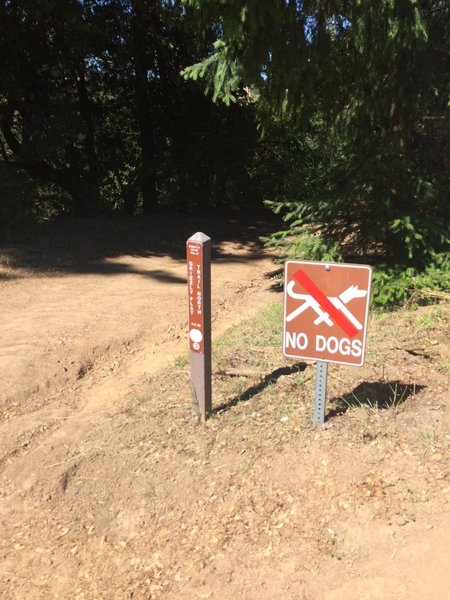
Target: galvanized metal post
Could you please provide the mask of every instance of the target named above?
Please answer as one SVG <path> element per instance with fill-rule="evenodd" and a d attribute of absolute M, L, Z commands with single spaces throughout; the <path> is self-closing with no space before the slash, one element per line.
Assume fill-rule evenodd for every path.
<path fill-rule="evenodd" d="M 191 379 L 192 409 L 194 415 L 205 421 L 211 412 L 212 406 L 211 361 L 211 239 L 203 233 L 198 232 L 187 240 L 188 299 L 189 319 L 189 332 Z"/>
<path fill-rule="evenodd" d="M 326 392 L 327 388 L 327 384 L 328 364 L 319 360 L 316 364 L 316 376 L 315 395 L 313 419 L 314 424 L 318 425 L 324 423 L 325 419 Z"/>

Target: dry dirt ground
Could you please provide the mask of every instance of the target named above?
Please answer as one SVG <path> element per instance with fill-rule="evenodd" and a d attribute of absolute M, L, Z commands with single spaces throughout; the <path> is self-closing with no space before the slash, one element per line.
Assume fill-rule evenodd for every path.
<path fill-rule="evenodd" d="M 444 600 L 450 599 L 450 424 L 448 326 L 448 305 L 371 319 L 366 367 L 359 369 L 330 369 L 328 422 L 318 429 L 310 424 L 314 368 L 280 358 L 265 363 L 266 347 L 255 342 L 229 347 L 214 378 L 215 402 L 222 406 L 204 426 L 191 418 L 186 352 L 186 300 L 184 244 L 162 233 L 163 242 L 114 246 L 92 227 L 92 239 L 75 248 L 69 242 L 43 252 L 41 242 L 4 248 L 0 287 L 2 326 L 0 341 L 0 597 L 7 599 L 163 599 Z M 233 324 L 280 299 L 269 276 L 277 267 L 256 241 L 263 227 L 242 227 L 224 222 L 216 238 L 213 269 L 213 322 L 215 338 Z M 226 370 L 248 370 L 237 382 Z"/>

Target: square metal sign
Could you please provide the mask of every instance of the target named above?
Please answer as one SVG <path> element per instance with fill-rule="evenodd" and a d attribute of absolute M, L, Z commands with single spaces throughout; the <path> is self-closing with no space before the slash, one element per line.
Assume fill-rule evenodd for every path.
<path fill-rule="evenodd" d="M 286 260 L 285 265 L 283 332 L 283 354 L 288 357 L 332 363 L 362 366 L 364 362 L 372 270 L 371 266 L 356 264 L 321 262 L 301 260 Z"/>

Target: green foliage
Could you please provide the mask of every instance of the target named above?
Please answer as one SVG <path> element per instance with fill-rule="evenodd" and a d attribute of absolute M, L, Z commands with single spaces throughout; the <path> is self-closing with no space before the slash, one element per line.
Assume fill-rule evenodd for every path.
<path fill-rule="evenodd" d="M 402 263 L 392 264 L 375 260 L 372 285 L 372 297 L 371 302 L 374 307 L 381 309 L 390 309 L 407 304 L 411 306 L 429 304 L 450 297 L 450 253 L 445 252 L 429 254 L 428 260 L 419 266 L 406 266 Z M 337 244 L 330 245 L 329 239 L 323 236 L 317 227 L 306 226 L 302 228 L 286 229 L 264 238 L 266 245 L 278 250 L 280 262 L 286 258 L 340 262 L 349 258 L 344 249 Z M 373 258 L 362 255 L 358 259 L 374 263 Z M 350 259 L 355 261 L 355 256 Z"/>
<path fill-rule="evenodd" d="M 446 63 L 450 46 L 450 4 L 433 0 L 417 3 L 413 0 L 362 0 L 343 3 L 315 0 L 307 2 L 249 1 L 244 6 L 237 0 L 190 0 L 189 5 L 193 5 L 219 24 L 220 42 L 202 65 L 198 63 L 192 72 L 204 77 L 215 98 L 245 95 L 253 100 L 266 133 L 275 131 L 279 143 L 272 146 L 282 157 L 260 163 L 262 194 L 274 210 L 283 216 L 287 228 L 271 241 L 291 245 L 288 254 L 327 258 L 340 256 L 385 265 L 386 270 L 405 270 L 405 282 L 412 273 L 423 273 L 449 245 L 448 205 L 450 161 L 450 116 L 448 104 L 450 76 Z M 320 236 L 306 243 L 296 235 L 306 227 Z M 290 174 L 283 169 L 282 161 L 289 166 Z M 278 170 L 278 181 L 269 175 Z"/>
<path fill-rule="evenodd" d="M 222 40 L 217 40 L 214 44 L 215 53 L 210 56 L 203 61 L 187 67 L 181 71 L 183 76 L 194 81 L 205 78 L 207 83 L 206 88 L 207 93 L 211 92 L 214 103 L 219 97 L 228 106 L 237 100 L 235 93 L 242 79 L 242 75 L 236 62 L 228 58 L 228 49 Z"/>
<path fill-rule="evenodd" d="M 280 253 L 280 260 L 287 258 L 298 258 L 296 259 L 327 261 L 339 262 L 343 260 L 339 252 L 337 243 L 331 246 L 325 242 L 317 228 L 306 226 L 300 229 L 290 228 L 276 232 L 269 236 L 262 238 L 267 246 L 278 249 Z M 268 202 L 269 207 L 274 205 Z"/>
<path fill-rule="evenodd" d="M 419 305 L 432 303 L 441 298 L 449 297 L 450 287 L 450 258 L 448 254 L 439 254 L 434 256 L 428 265 L 422 270 L 411 267 L 405 268 L 401 266 L 375 270 L 373 277 L 373 293 L 372 302 L 375 307 L 382 308 L 390 308 L 408 303 L 410 305 Z"/>
<path fill-rule="evenodd" d="M 291 245 L 288 254 L 331 259 L 348 258 L 423 272 L 437 254 L 448 249 L 448 199 L 450 163 L 449 73 L 447 63 L 450 46 L 450 6 L 438 0 L 364 0 L 344 2 L 317 0 L 307 2 L 215 0 L 132 1 L 101 0 L 69 1 L 62 8 L 56 0 L 22 0 L 0 4 L 0 161 L 4 202 L 0 215 L 8 224 L 69 214 L 132 213 L 169 209 L 180 212 L 199 211 L 209 207 L 259 207 L 262 200 L 284 219 L 286 229 L 274 238 L 277 244 Z M 314 237 L 297 239 L 297 232 L 306 228 Z M 203 96 L 206 87 L 214 102 Z"/>
<path fill-rule="evenodd" d="M 0 163 L 16 174 L 3 180 L 13 196 L 14 186 L 22 180 L 25 191 L 29 181 L 36 193 L 29 196 L 28 215 L 39 219 L 62 215 L 94 215 L 121 212 L 130 214 L 170 208 L 180 211 L 197 211 L 212 206 L 254 206 L 255 196 L 252 175 L 253 157 L 256 141 L 256 128 L 252 108 L 241 104 L 227 108 L 207 101 L 199 84 L 194 81 L 186 82 L 179 72 L 215 48 L 220 51 L 221 43 L 214 27 L 207 25 L 201 31 L 192 11 L 177 0 L 172 2 L 143 0 L 139 2 L 107 0 L 69 1 L 62 8 L 57 0 L 22 0 L 0 4 Z M 8 210 L 1 215 L 8 225 L 25 218 L 23 203 L 8 202 Z M 231 66 L 229 71 L 217 74 L 218 83 L 226 87 L 235 75 Z"/>

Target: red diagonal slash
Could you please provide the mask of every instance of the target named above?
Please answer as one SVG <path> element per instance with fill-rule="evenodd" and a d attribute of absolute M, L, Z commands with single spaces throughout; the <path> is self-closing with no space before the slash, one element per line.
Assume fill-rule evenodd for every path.
<path fill-rule="evenodd" d="M 298 269 L 293 275 L 293 277 L 306 291 L 310 295 L 316 300 L 324 311 L 327 312 L 336 325 L 337 325 L 351 338 L 358 334 L 358 329 L 348 320 L 346 316 L 335 307 L 325 295 L 302 269 Z"/>

